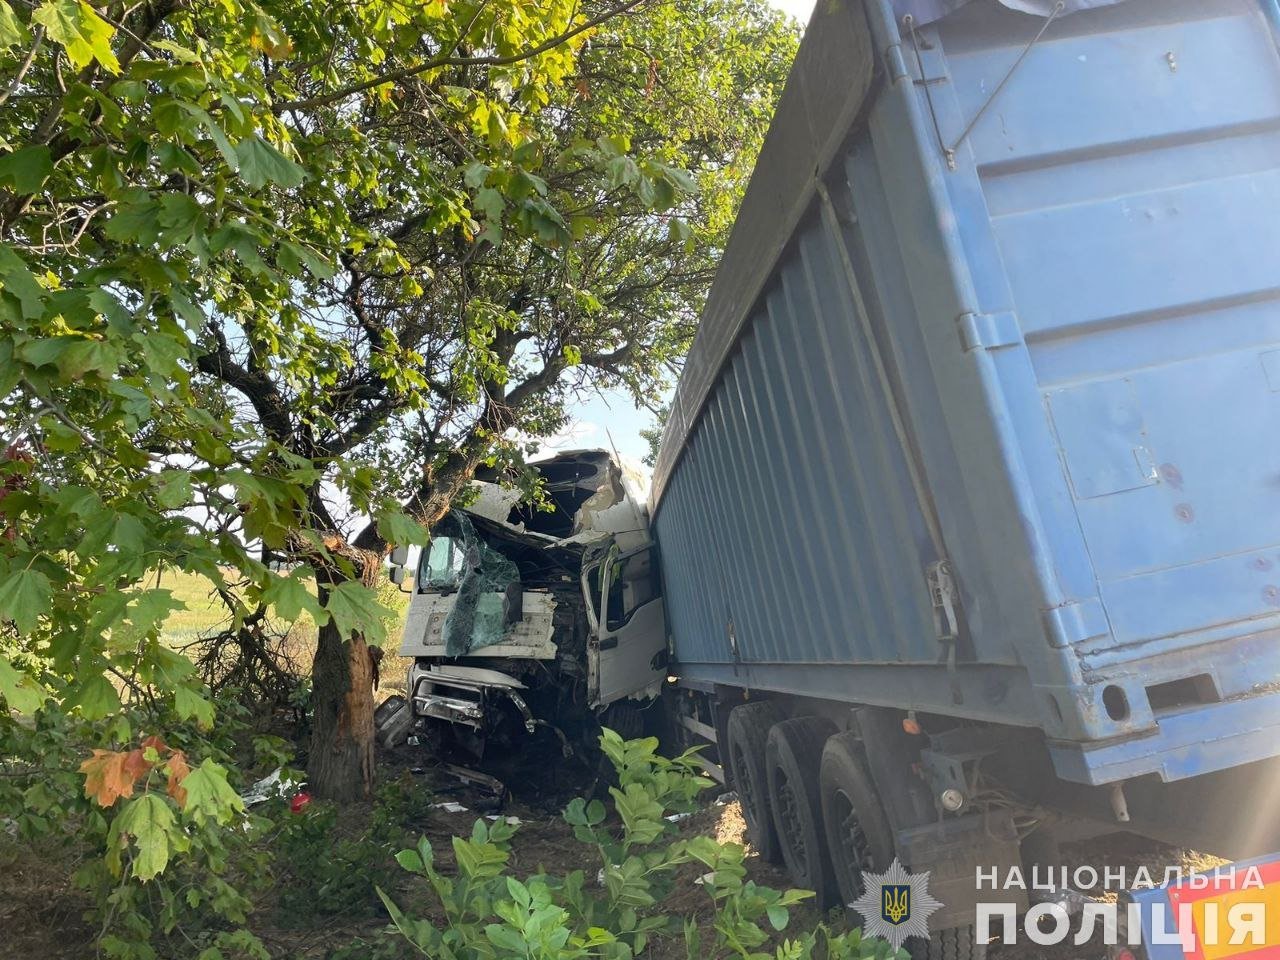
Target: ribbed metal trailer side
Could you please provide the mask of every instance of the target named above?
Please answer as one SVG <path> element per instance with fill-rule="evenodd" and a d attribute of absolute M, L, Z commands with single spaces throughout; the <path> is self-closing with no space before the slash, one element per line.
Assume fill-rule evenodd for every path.
<path fill-rule="evenodd" d="M 1271 0 L 1130 0 L 1083 12 L 1035 18 L 978 0 L 925 25 L 884 0 L 819 6 L 724 260 L 659 459 L 654 501 L 671 632 L 681 675 L 700 682 L 920 710 L 1043 730 L 1059 776 L 1099 784 L 1152 773 L 1170 781 L 1270 758 L 1280 751 L 1280 577 L 1280 448 L 1265 441 L 1280 429 L 1280 65 Z"/>
<path fill-rule="evenodd" d="M 932 918 L 924 955 L 977 960 L 975 872 L 1055 859 L 1054 817 L 1079 817 L 1226 856 L 1257 855 L 1280 845 L 1273 800 L 1280 783 L 1280 448 L 1280 294 L 1280 20 L 1274 0 L 852 0 L 818 4 L 721 265 L 667 425 L 652 496 L 682 729 L 713 739 L 739 793 L 753 846 L 782 855 L 796 883 L 847 903 L 894 856 L 929 875 L 947 908 Z"/>

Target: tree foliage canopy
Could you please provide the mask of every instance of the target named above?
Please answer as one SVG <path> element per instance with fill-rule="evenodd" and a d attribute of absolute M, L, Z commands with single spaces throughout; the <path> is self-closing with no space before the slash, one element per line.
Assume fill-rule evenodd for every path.
<path fill-rule="evenodd" d="M 12 710 L 56 713 L 95 723 L 95 748 L 120 752 L 140 742 L 133 705 L 155 705 L 192 724 L 213 724 L 213 706 L 189 659 L 162 642 L 161 625 L 178 603 L 164 583 L 171 569 L 201 575 L 226 605 L 230 633 L 251 637 L 271 609 L 289 618 L 305 608 L 323 628 L 317 668 L 348 687 L 351 644 L 382 630 L 371 581 L 386 543 L 420 541 L 481 463 L 521 458 L 521 439 L 556 429 L 581 391 L 609 387 L 650 403 L 678 365 L 796 43 L 795 29 L 759 0 L 140 0 L 0 0 L 0 618 L 0 696 Z M 216 799 L 221 770 L 154 751 L 132 773 L 97 760 L 94 795 L 176 768 Z M 176 839 L 179 781 L 168 794 L 132 798 L 129 815 Z"/>

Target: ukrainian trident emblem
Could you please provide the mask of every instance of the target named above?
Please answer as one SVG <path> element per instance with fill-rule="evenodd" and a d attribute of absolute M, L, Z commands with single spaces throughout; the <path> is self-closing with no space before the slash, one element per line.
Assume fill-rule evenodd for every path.
<path fill-rule="evenodd" d="M 911 902 L 911 886 L 907 884 L 881 884 L 881 890 L 882 894 L 881 917 L 887 922 L 896 926 L 905 922 L 910 918 Z"/>

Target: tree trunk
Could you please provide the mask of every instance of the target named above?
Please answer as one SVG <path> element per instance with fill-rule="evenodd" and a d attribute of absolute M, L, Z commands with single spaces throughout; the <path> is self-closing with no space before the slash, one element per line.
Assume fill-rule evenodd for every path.
<path fill-rule="evenodd" d="M 312 700 L 314 713 L 308 769 L 309 787 L 315 796 L 343 802 L 370 797 L 373 785 L 375 744 L 373 682 L 375 668 L 371 651 L 360 634 L 345 639 L 331 623 L 320 628 L 313 668 Z M 441 470 L 431 473 L 405 509 L 428 529 L 444 516 L 456 496 L 474 474 L 480 455 L 471 449 L 460 449 L 450 454 Z M 350 546 L 344 544 L 344 555 L 360 568 L 364 585 L 374 587 L 380 573 L 384 542 L 371 522 Z M 347 579 L 341 571 L 317 564 L 315 572 L 321 603 L 326 603 L 328 590 Z"/>
<path fill-rule="evenodd" d="M 312 699 L 314 711 L 308 767 L 308 787 L 315 796 L 342 802 L 367 798 L 371 795 L 374 779 L 374 733 L 373 660 L 370 649 L 360 634 L 344 639 L 333 623 L 320 627 L 314 663 Z M 329 585 L 334 585 L 333 574 L 329 571 Z M 327 591 L 321 586 L 322 602 Z"/>

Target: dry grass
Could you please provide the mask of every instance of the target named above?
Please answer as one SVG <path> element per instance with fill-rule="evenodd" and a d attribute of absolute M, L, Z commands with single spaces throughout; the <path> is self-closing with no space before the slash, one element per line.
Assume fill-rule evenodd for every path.
<path fill-rule="evenodd" d="M 197 575 L 179 571 L 165 573 L 156 586 L 171 591 L 175 599 L 183 603 L 185 607 L 170 614 L 163 625 L 163 637 L 166 644 L 175 649 L 182 649 L 203 638 L 215 633 L 227 624 L 226 611 L 209 581 Z M 387 581 L 380 590 L 380 602 L 396 611 L 396 616 L 386 624 L 387 640 L 383 645 L 386 655 L 382 662 L 380 692 L 384 694 L 404 689 L 411 659 L 397 656 L 400 645 L 404 614 L 408 605 L 408 595 Z M 314 656 L 317 634 L 316 623 L 306 611 L 293 623 L 273 621 L 274 629 L 287 636 L 285 647 L 288 659 L 308 670 Z"/>

